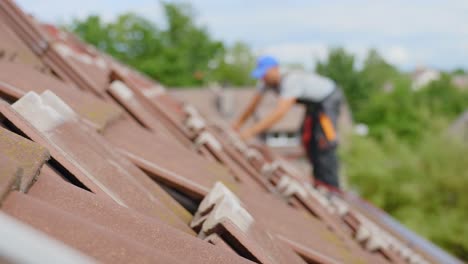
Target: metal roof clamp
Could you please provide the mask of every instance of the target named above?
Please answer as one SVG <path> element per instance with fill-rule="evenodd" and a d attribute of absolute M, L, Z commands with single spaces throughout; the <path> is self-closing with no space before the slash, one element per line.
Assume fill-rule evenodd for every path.
<path fill-rule="evenodd" d="M 225 185 L 220 182 L 216 182 L 213 187 L 209 192 L 204 198 L 200 204 L 197 210 L 197 214 L 195 216 L 196 219 L 198 213 L 206 214 L 209 211 L 213 209 L 212 207 L 221 197 L 228 196 L 233 199 L 238 199 Z"/>
<path fill-rule="evenodd" d="M 278 168 L 276 164 L 277 163 L 264 163 L 261 170 L 262 175 L 265 179 L 270 180 L 274 175 L 275 170 Z"/>
<path fill-rule="evenodd" d="M 47 51 L 49 47 L 49 43 L 48 42 L 44 40 L 40 40 L 38 43 L 38 45 L 34 45 L 33 48 L 33 52 L 39 56 L 43 56 L 43 54 Z"/>
<path fill-rule="evenodd" d="M 148 89 L 143 90 L 142 92 L 145 97 L 150 99 L 153 98 L 157 97 L 166 93 L 166 91 L 165 87 L 159 84 L 157 85 L 155 85 Z"/>
<path fill-rule="evenodd" d="M 354 237 L 358 242 L 362 243 L 368 239 L 371 235 L 371 233 L 369 229 L 364 225 L 361 224 L 357 229 L 355 233 Z"/>
<path fill-rule="evenodd" d="M 411 254 L 411 250 L 408 246 L 404 245 L 401 245 L 401 247 L 394 251 L 398 254 L 404 259 L 405 259 L 409 258 Z"/>
<path fill-rule="evenodd" d="M 228 188 L 218 181 L 215 185 L 205 197 L 200 204 L 194 217 L 190 225 L 193 228 L 198 228 L 200 231 L 199 236 L 204 237 L 210 235 L 217 225 L 225 221 L 229 221 L 242 231 L 247 232 L 254 219 L 243 206 L 237 196 L 231 192 Z"/>
<path fill-rule="evenodd" d="M 276 189 L 281 195 L 285 191 L 287 187 L 290 183 L 291 179 L 290 177 L 286 175 L 282 175 L 280 178 L 280 179 L 276 185 Z"/>
<path fill-rule="evenodd" d="M 71 120 L 78 119 L 78 117 L 74 111 L 70 107 L 51 91 L 47 90 L 40 95 L 34 92 L 29 92 L 18 100 L 12 106 L 16 111 L 41 132 L 46 133 L 61 125 L 61 124 Z"/>
<path fill-rule="evenodd" d="M 264 163 L 261 169 L 261 175 L 268 180 L 269 180 L 273 177 L 273 173 L 275 171 L 271 169 L 272 165 L 269 163 Z"/>
<path fill-rule="evenodd" d="M 327 197 L 326 197 L 321 193 L 315 189 L 312 185 L 308 183 L 309 184 L 305 184 L 305 188 L 309 195 L 311 195 L 316 200 L 325 208 L 326 208 L 329 213 L 335 213 L 336 211 L 334 207 L 331 203 Z"/>
<path fill-rule="evenodd" d="M 184 122 L 186 127 L 190 130 L 196 133 L 198 133 L 205 128 L 206 128 L 206 122 L 203 117 L 199 114 L 198 110 L 193 106 L 189 104 L 185 104 L 183 108 L 184 112 L 186 113 L 186 117 Z"/>
<path fill-rule="evenodd" d="M 366 246 L 366 250 L 373 252 L 382 249 L 388 249 L 388 244 L 384 237 L 385 236 L 376 230 L 372 230 L 375 232 L 371 232 L 371 236 L 370 237 L 367 241 Z"/>
<path fill-rule="evenodd" d="M 186 113 L 188 117 L 201 117 L 201 116 L 198 111 L 195 107 L 189 104 L 185 104 L 183 108 L 184 112 Z"/>
<path fill-rule="evenodd" d="M 124 83 L 122 81 L 116 80 L 110 84 L 109 89 L 113 92 L 114 92 L 120 97 L 125 100 L 130 100 L 134 98 L 134 94 L 132 90 Z"/>
<path fill-rule="evenodd" d="M 425 260 L 422 256 L 416 253 L 407 246 L 402 244 L 398 242 L 400 247 L 396 248 L 394 244 L 390 243 L 390 248 L 403 258 L 406 261 L 411 264 L 428 264 L 429 262 Z"/>
<path fill-rule="evenodd" d="M 210 133 L 206 131 L 204 131 L 200 134 L 199 134 L 197 138 L 195 139 L 194 146 L 196 150 L 200 149 L 202 146 L 206 144 L 209 148 L 215 151 L 222 151 L 222 146 L 220 142 Z"/>
<path fill-rule="evenodd" d="M 52 44 L 52 48 L 61 56 L 65 58 L 72 57 L 75 55 L 73 50 L 67 45 L 60 42 L 57 42 Z"/>
<path fill-rule="evenodd" d="M 294 195 L 296 195 L 302 198 L 306 198 L 307 196 L 307 191 L 302 184 L 297 181 L 286 175 L 282 175 L 277 185 L 277 189 L 280 194 L 286 199 L 288 199 Z"/>
<path fill-rule="evenodd" d="M 397 240 L 397 239 L 392 236 L 391 235 L 388 239 L 390 244 L 390 250 L 392 250 L 398 253 L 403 247 L 404 247 L 402 243 Z"/>
<path fill-rule="evenodd" d="M 262 175 L 268 178 L 270 178 L 276 170 L 280 167 L 280 163 L 276 161 L 275 161 L 271 163 L 266 163 L 262 166 L 261 171 Z"/>
<path fill-rule="evenodd" d="M 355 237 L 359 242 L 363 242 L 369 238 L 371 234 L 371 229 L 375 229 L 375 224 L 373 224 L 371 220 L 364 216 L 360 213 L 356 212 L 354 212 L 354 217 L 358 220 L 360 224 L 358 229 L 356 232 Z"/>
<path fill-rule="evenodd" d="M 340 217 L 344 217 L 349 211 L 349 205 L 343 200 L 335 196 L 332 196 L 330 199 L 331 204 L 336 208 L 336 211 Z"/>
<path fill-rule="evenodd" d="M 430 263 L 426 260 L 420 255 L 416 253 L 407 246 L 402 244 L 403 243 L 398 242 L 399 246 L 397 249 L 394 244 L 391 244 L 391 248 L 404 259 L 411 264 L 426 264 Z"/>
<path fill-rule="evenodd" d="M 100 57 L 96 57 L 95 59 L 94 57 L 94 64 L 99 68 L 103 70 L 106 70 L 110 68 L 110 67 L 106 61 Z"/>
<path fill-rule="evenodd" d="M 245 156 L 249 161 L 254 160 L 262 160 L 262 154 L 257 150 L 253 148 L 247 148 L 247 149 L 244 153 Z"/>
<path fill-rule="evenodd" d="M 243 232 L 246 233 L 249 229 L 254 220 L 248 211 L 236 200 L 230 199 L 229 196 L 224 196 L 216 204 L 206 220 L 203 224 L 201 231 L 205 236 L 211 234 L 217 225 L 225 221 L 229 221 L 233 224 Z"/>
<path fill-rule="evenodd" d="M 74 58 L 78 61 L 79 61 L 84 64 L 88 65 L 92 65 L 94 62 L 93 58 L 87 54 L 75 54 Z"/>
<path fill-rule="evenodd" d="M 202 131 L 206 126 L 206 124 L 204 120 L 201 117 L 191 116 L 190 117 L 186 119 L 185 124 L 186 127 L 190 130 L 196 133 L 198 133 Z"/>
<path fill-rule="evenodd" d="M 388 243 L 386 243 L 380 234 L 380 232 L 374 227 L 370 225 L 366 224 L 361 224 L 358 229 L 355 235 L 355 239 L 359 242 L 364 244 L 365 249 L 372 252 L 375 251 L 379 250 L 379 249 L 388 247 Z"/>
<path fill-rule="evenodd" d="M 239 139 L 233 139 L 233 144 L 236 149 L 241 153 L 245 153 L 249 147 L 242 141 Z"/>
<path fill-rule="evenodd" d="M 288 199 L 294 195 L 295 195 L 301 198 L 306 199 L 307 197 L 307 192 L 303 186 L 299 182 L 295 180 L 291 180 L 290 184 L 287 187 L 283 193 L 283 196 Z"/>
<path fill-rule="evenodd" d="M 422 256 L 416 253 L 411 253 L 407 261 L 411 264 L 429 264 L 429 262 L 425 260 Z"/>
<path fill-rule="evenodd" d="M 392 246 L 397 240 L 378 226 L 366 217 L 360 214 L 356 214 L 356 217 L 361 223 L 355 235 L 355 239 L 360 243 L 364 243 L 366 250 L 371 251 L 375 251 L 381 249 L 389 250 L 390 249 L 395 248 L 395 246 Z"/>
<path fill-rule="evenodd" d="M 239 138 L 238 135 L 231 130 L 230 129 L 226 129 L 225 132 L 229 138 L 233 145 L 239 152 L 244 153 L 246 152 L 249 147 L 248 147 L 246 143 Z"/>

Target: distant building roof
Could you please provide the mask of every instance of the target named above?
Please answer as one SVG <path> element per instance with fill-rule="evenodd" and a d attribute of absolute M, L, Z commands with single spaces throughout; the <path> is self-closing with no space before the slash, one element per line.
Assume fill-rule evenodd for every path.
<path fill-rule="evenodd" d="M 461 89 L 468 89 L 468 75 L 457 75 L 453 77 L 452 80 L 453 85 L 458 88 Z"/>
<path fill-rule="evenodd" d="M 419 67 L 411 74 L 412 84 L 412 89 L 414 90 L 418 90 L 432 82 L 438 80 L 440 77 L 440 72 L 437 70 L 423 67 Z"/>
<path fill-rule="evenodd" d="M 187 102 L 198 108 L 200 112 L 204 114 L 208 118 L 221 119 L 227 121 L 233 121 L 245 108 L 249 102 L 251 97 L 255 94 L 255 89 L 250 87 L 243 88 L 224 88 L 220 89 L 204 88 L 200 89 L 194 88 L 171 89 L 170 93 L 180 100 Z M 300 128 L 304 113 L 304 107 L 296 105 L 285 117 L 271 128 L 269 132 L 296 132 Z M 274 108 L 276 101 L 274 94 L 267 94 L 263 100 L 258 111 L 252 120 L 257 120 L 266 115 Z"/>

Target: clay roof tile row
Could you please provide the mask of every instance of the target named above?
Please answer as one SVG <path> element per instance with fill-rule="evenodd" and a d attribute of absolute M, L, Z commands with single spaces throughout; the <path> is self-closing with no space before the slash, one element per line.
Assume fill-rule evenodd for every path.
<path fill-rule="evenodd" d="M 0 156 L 0 225 L 14 226 L 11 232 L 24 236 L 26 249 L 30 249 L 34 241 L 44 241 L 35 250 L 22 250 L 16 240 L 8 246 L 0 238 L 0 260 L 16 263 L 26 261 L 43 262 L 57 253 L 57 260 L 66 259 L 70 262 L 139 263 L 314 263 L 425 263 L 434 262 L 459 263 L 454 258 L 435 256 L 418 245 L 408 244 L 406 236 L 379 221 L 379 217 L 365 210 L 345 193 L 332 199 L 312 187 L 306 178 L 265 146 L 255 147 L 246 145 L 224 124 L 206 118 L 194 108 L 173 98 L 161 85 L 82 42 L 78 38 L 51 25 L 44 25 L 24 13 L 10 0 L 0 0 Z"/>

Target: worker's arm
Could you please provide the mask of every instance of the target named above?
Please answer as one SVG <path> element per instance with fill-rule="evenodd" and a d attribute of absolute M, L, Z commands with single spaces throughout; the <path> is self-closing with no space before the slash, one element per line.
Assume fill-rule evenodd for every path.
<path fill-rule="evenodd" d="M 241 130 L 240 129 L 248 118 L 255 112 L 257 107 L 261 101 L 263 97 L 263 93 L 261 92 L 257 92 L 252 98 L 249 103 L 248 105 L 233 125 L 233 129 L 237 131 Z"/>
<path fill-rule="evenodd" d="M 285 114 L 289 111 L 294 104 L 296 100 L 295 98 L 280 98 L 274 110 L 267 116 L 251 127 L 247 129 L 241 133 L 241 137 L 245 140 L 247 140 L 266 130 L 272 126 L 277 122 L 283 118 Z"/>

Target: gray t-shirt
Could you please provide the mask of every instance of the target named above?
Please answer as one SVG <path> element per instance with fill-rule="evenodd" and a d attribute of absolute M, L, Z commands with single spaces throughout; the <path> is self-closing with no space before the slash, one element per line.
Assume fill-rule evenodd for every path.
<path fill-rule="evenodd" d="M 279 94 L 280 97 L 285 98 L 294 98 L 300 101 L 317 103 L 320 102 L 328 96 L 335 90 L 336 86 L 335 82 L 327 78 L 314 73 L 296 71 L 283 74 L 279 88 L 280 89 L 271 89 Z M 270 89 L 266 86 L 262 81 L 258 86 L 258 91 L 262 93 Z"/>

